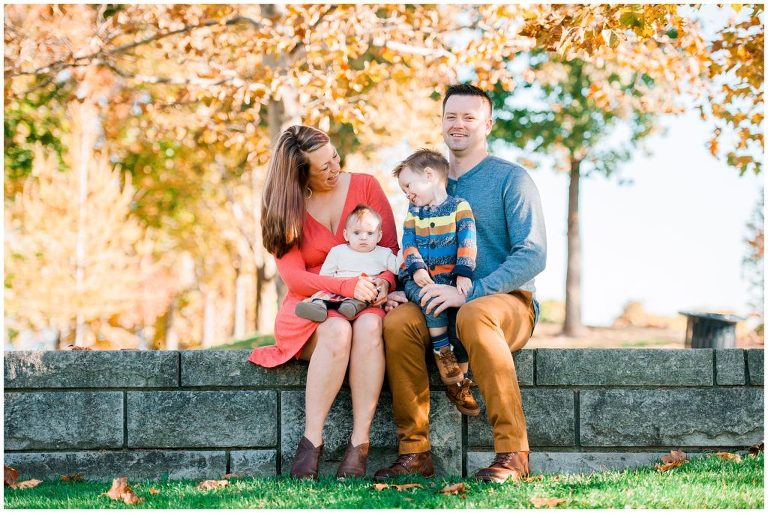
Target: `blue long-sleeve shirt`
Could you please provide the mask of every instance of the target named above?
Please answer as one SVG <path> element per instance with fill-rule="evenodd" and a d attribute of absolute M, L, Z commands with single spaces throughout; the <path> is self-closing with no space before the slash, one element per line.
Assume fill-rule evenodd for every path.
<path fill-rule="evenodd" d="M 532 179 L 522 167 L 494 156 L 488 156 L 456 180 L 449 179 L 447 191 L 451 195 L 466 199 L 472 206 L 475 222 L 477 242 L 477 255 L 472 289 L 468 292 L 467 301 L 490 294 L 511 292 L 517 289 L 535 292 L 534 278 L 546 267 L 546 231 L 539 193 Z"/>

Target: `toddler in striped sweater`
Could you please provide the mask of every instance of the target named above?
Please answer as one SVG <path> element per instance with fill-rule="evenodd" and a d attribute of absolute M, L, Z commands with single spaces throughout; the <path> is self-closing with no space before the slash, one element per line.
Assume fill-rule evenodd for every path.
<path fill-rule="evenodd" d="M 409 208 L 404 223 L 402 246 L 404 263 L 400 271 L 406 295 L 410 301 L 420 305 L 424 314 L 431 339 L 434 357 L 443 383 L 448 386 L 447 395 L 462 413 L 469 415 L 479 415 L 479 407 L 470 392 L 465 374 L 468 370 L 468 362 L 458 362 L 448 335 L 449 320 L 446 310 L 437 315 L 426 311 L 432 300 L 421 306 L 420 294 L 423 287 L 430 284 L 455 285 L 460 294 L 466 295 L 472 287 L 472 279 L 476 257 L 476 235 L 474 219 L 469 203 L 463 199 L 450 196 L 446 191 L 449 163 L 440 153 L 421 148 L 398 165 L 393 172 L 409 201 Z"/>

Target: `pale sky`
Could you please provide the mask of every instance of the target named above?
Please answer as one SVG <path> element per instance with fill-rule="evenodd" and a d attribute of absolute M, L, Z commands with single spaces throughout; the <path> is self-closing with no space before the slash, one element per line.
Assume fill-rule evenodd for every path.
<path fill-rule="evenodd" d="M 667 134 L 648 139 L 654 154 L 650 157 L 638 155 L 621 167 L 620 176 L 632 180 L 633 185 L 618 185 L 616 178 L 593 177 L 581 179 L 581 214 L 583 281 L 583 322 L 592 325 L 609 325 L 629 300 L 641 301 L 647 310 L 658 315 L 673 315 L 680 310 L 705 310 L 728 309 L 743 315 L 749 313 L 748 283 L 742 278 L 742 260 L 746 251 L 747 226 L 764 179 L 750 175 L 739 176 L 738 171 L 711 157 L 703 145 L 709 134 L 708 127 L 693 114 L 683 116 L 666 118 Z M 564 299 L 566 249 L 567 177 L 544 167 L 530 172 L 541 194 L 548 234 L 548 268 L 535 280 L 539 299 Z"/>

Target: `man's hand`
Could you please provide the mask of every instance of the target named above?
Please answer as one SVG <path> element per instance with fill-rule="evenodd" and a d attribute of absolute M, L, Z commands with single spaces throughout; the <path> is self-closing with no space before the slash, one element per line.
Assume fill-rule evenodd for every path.
<path fill-rule="evenodd" d="M 434 284 L 434 282 L 426 269 L 419 269 L 413 273 L 413 280 L 418 286 L 423 287 L 430 284 Z"/>
<path fill-rule="evenodd" d="M 384 305 L 384 309 L 387 313 L 401 304 L 407 302 L 408 300 L 404 292 L 402 291 L 395 291 L 389 294 L 388 294 L 386 303 Z"/>
<path fill-rule="evenodd" d="M 384 304 L 387 300 L 390 285 L 388 281 L 378 277 L 374 279 L 374 283 L 378 291 L 378 295 L 375 300 L 371 304 L 371 306 L 380 306 Z"/>
<path fill-rule="evenodd" d="M 458 292 L 457 288 L 450 285 L 434 284 L 423 287 L 420 292 L 421 306 L 424 307 L 431 298 L 432 300 L 428 307 L 425 308 L 425 313 L 430 313 L 435 316 L 437 316 L 448 308 L 453 307 L 460 307 L 466 303 L 466 297 Z"/>
<path fill-rule="evenodd" d="M 466 296 L 472 286 L 472 281 L 470 278 L 462 276 L 456 276 L 456 287 L 459 293 Z"/>

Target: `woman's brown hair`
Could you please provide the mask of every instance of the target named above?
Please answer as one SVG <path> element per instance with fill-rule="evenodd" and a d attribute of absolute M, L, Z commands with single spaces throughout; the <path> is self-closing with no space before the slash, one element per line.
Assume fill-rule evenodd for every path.
<path fill-rule="evenodd" d="M 321 131 L 312 127 L 301 125 L 294 125 L 285 130 L 279 138 L 269 164 L 262 197 L 261 216 L 261 224 L 263 244 L 267 251 L 279 258 L 289 251 L 296 244 L 301 244 L 305 203 L 304 193 L 309 182 L 309 162 L 306 155 L 329 143 L 329 136 Z"/>

